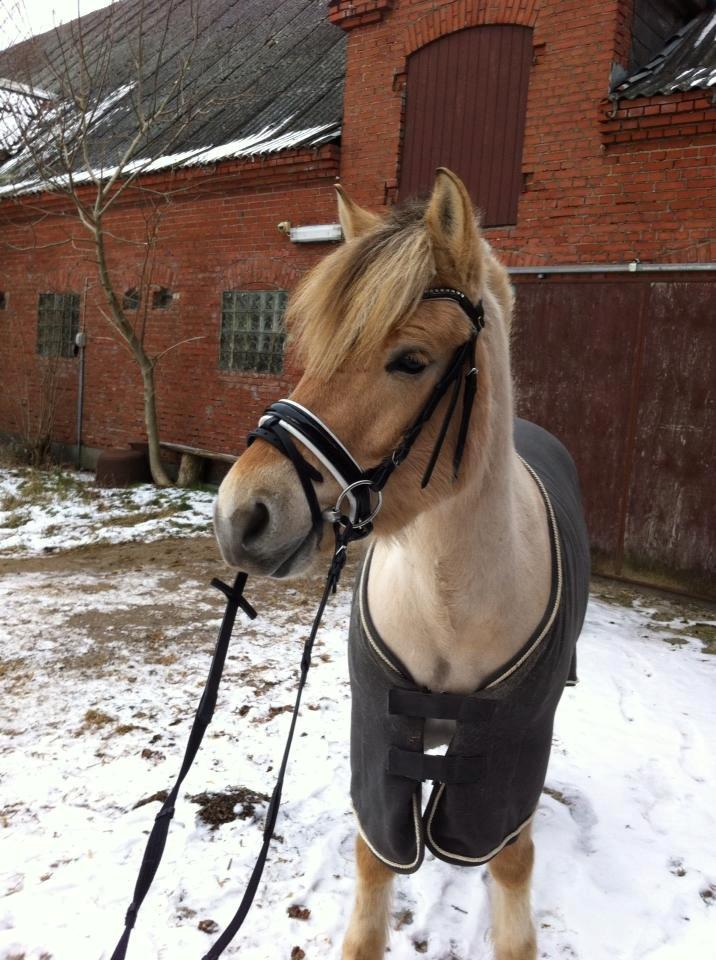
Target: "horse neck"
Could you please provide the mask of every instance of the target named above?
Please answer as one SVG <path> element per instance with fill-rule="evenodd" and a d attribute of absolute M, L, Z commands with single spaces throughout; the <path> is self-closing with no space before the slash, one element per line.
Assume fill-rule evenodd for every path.
<path fill-rule="evenodd" d="M 416 682 L 435 689 L 471 691 L 510 658 L 526 641 L 542 616 L 549 595 L 550 553 L 546 516 L 539 491 L 517 455 L 513 443 L 513 403 L 506 329 L 499 329 L 489 337 L 490 393 L 489 448 L 478 452 L 483 469 L 474 470 L 458 493 L 416 518 L 397 538 L 376 541 L 368 585 L 369 606 L 379 634 L 409 669 Z"/>

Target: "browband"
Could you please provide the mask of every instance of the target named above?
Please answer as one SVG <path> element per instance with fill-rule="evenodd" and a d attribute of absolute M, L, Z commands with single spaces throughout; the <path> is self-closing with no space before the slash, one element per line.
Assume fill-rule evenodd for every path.
<path fill-rule="evenodd" d="M 474 304 L 470 300 L 464 292 L 454 288 L 430 288 L 423 293 L 421 300 L 451 300 L 459 305 L 471 321 L 478 333 L 483 329 L 485 324 L 483 304 L 481 300 Z"/>
<path fill-rule="evenodd" d="M 271 404 L 260 419 L 258 427 L 248 435 L 248 445 L 259 439 L 268 442 L 291 460 L 302 486 L 311 513 L 313 528 L 319 540 L 325 519 L 351 526 L 350 540 L 366 536 L 372 529 L 372 520 L 381 505 L 372 508 L 371 493 L 379 495 L 392 473 L 408 455 L 418 435 L 448 391 L 452 387 L 447 409 L 422 481 L 423 488 L 428 484 L 446 437 L 463 383 L 463 406 L 453 459 L 453 476 L 457 477 L 466 441 L 469 422 L 477 386 L 477 371 L 475 365 L 475 342 L 485 323 L 482 300 L 475 304 L 459 289 L 447 287 L 426 289 L 420 300 L 448 300 L 456 303 L 470 320 L 472 329 L 469 339 L 457 348 L 446 370 L 413 423 L 406 429 L 398 446 L 375 467 L 363 469 L 332 430 L 309 410 L 293 400 L 283 399 Z M 313 485 L 323 480 L 322 474 L 310 464 L 296 446 L 294 440 L 300 441 L 332 475 L 342 490 L 334 510 L 322 512 Z M 349 512 L 346 516 L 341 506 L 344 500 L 348 501 Z M 467 366 L 465 377 L 460 376 Z"/>

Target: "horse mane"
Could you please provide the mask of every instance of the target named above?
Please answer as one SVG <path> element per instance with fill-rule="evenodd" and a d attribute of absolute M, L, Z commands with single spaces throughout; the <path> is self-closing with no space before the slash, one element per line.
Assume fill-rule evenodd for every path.
<path fill-rule="evenodd" d="M 415 201 L 397 207 L 374 229 L 343 244 L 308 273 L 289 301 L 286 320 L 299 360 L 307 374 L 325 378 L 333 374 L 349 357 L 356 361 L 379 347 L 386 337 L 405 323 L 419 303 L 422 293 L 435 277 L 435 262 L 425 222 L 426 201 Z"/>

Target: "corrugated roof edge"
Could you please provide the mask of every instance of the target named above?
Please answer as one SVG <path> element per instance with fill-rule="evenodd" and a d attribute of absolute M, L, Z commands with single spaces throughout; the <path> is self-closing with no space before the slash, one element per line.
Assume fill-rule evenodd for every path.
<path fill-rule="evenodd" d="M 667 43 L 661 51 L 646 64 L 631 75 L 617 82 L 609 94 L 610 100 L 628 99 L 698 89 L 716 88 L 716 10 L 710 9 L 703 12 L 683 26 Z"/>
<path fill-rule="evenodd" d="M 332 123 L 296 131 L 288 131 L 275 135 L 278 129 L 270 130 L 266 129 L 255 135 L 216 146 L 206 147 L 153 159 L 138 159 L 124 169 L 127 174 L 134 173 L 139 170 L 139 176 L 157 173 L 163 170 L 213 165 L 229 159 L 250 159 L 271 154 L 292 151 L 304 147 L 315 148 L 340 139 L 342 126 Z M 66 178 L 59 178 L 53 182 L 43 182 L 36 179 L 2 184 L 2 167 L 0 164 L 0 197 L 17 197 L 61 188 Z M 74 183 L 86 183 L 92 179 L 86 171 L 74 175 Z M 95 175 L 105 179 L 114 174 L 115 168 L 109 168 L 105 171 L 95 171 Z"/>

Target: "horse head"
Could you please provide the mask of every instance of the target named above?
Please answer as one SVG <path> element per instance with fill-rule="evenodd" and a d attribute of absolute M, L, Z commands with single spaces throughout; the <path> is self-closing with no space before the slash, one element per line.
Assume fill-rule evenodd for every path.
<path fill-rule="evenodd" d="M 338 187 L 338 211 L 346 241 L 307 274 L 288 304 L 286 323 L 304 373 L 289 400 L 324 425 L 362 469 L 390 462 L 412 424 L 427 407 L 461 348 L 477 335 L 468 309 L 460 309 L 459 294 L 467 305 L 483 304 L 489 327 L 475 345 L 476 396 L 470 395 L 468 416 L 474 410 L 464 452 L 465 465 L 458 476 L 449 456 L 439 457 L 430 471 L 430 484 L 423 483 L 432 452 L 456 444 L 460 418 L 445 418 L 453 390 L 446 390 L 410 446 L 410 454 L 398 467 L 372 525 L 376 536 L 395 536 L 422 512 L 459 490 L 469 474 L 473 481 L 484 464 L 494 412 L 491 400 L 495 370 L 489 356 L 497 349 L 505 355 L 497 378 L 508 376 L 507 345 L 512 299 L 506 275 L 481 237 L 470 199 L 460 179 L 441 167 L 428 201 L 403 204 L 382 219 L 358 206 Z M 283 577 L 305 573 L 330 538 L 322 536 L 344 485 L 300 436 L 300 458 L 312 467 L 311 478 L 318 508 L 328 519 L 318 522 L 292 461 L 270 444 L 257 440 L 241 456 L 221 484 L 215 507 L 215 530 L 224 560 L 253 574 Z M 451 291 L 452 297 L 425 299 L 426 291 L 434 295 L 440 290 Z M 441 424 L 446 424 L 447 436 L 440 440 Z M 456 375 L 455 396 L 461 386 Z"/>

